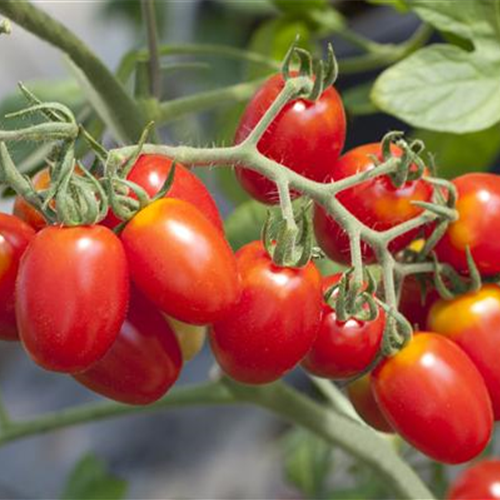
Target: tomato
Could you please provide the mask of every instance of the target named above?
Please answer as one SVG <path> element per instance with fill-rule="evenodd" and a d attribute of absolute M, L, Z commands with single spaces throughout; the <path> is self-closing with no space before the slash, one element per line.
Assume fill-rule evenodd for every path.
<path fill-rule="evenodd" d="M 385 359 L 372 373 L 372 386 L 376 400 L 384 415 L 395 430 L 417 449 L 438 461 L 452 464 L 461 463 L 472 459 L 484 450 L 491 436 L 493 423 L 493 416 L 490 399 L 482 377 L 468 356 L 454 343 L 440 335 L 432 333 L 417 333 L 405 348 L 393 357 Z"/>
<path fill-rule="evenodd" d="M 174 332 L 181 348 L 183 360 L 188 361 L 194 358 L 203 348 L 207 334 L 207 327 L 203 326 L 187 324 L 170 317 L 165 316 L 170 326 Z"/>
<path fill-rule="evenodd" d="M 132 278 L 137 287 L 161 310 L 170 316 L 190 324 L 209 324 L 223 317 L 231 306 L 238 300 L 240 292 L 239 278 L 234 255 L 223 235 L 201 212 L 188 202 L 171 198 L 164 198 L 153 203 L 138 213 L 126 226 L 121 236 L 129 262 Z"/>
<path fill-rule="evenodd" d="M 13 211 L 14 214 L 36 230 L 38 231 L 47 225 L 45 218 L 42 214 L 28 203 L 20 196 L 18 195 L 15 199 Z M 36 173 L 32 180 L 34 188 L 38 191 L 42 191 L 48 188 L 50 184 L 50 178 L 49 169 L 46 168 Z"/>
<path fill-rule="evenodd" d="M 489 459 L 478 462 L 464 470 L 455 480 L 447 494 L 447 500 L 493 500 L 500 499 L 500 460 L 494 459 Z"/>
<path fill-rule="evenodd" d="M 425 328 L 427 319 L 428 313 L 433 304 L 439 299 L 439 294 L 431 283 L 426 282 L 427 290 L 423 298 L 420 285 L 415 276 L 411 275 L 406 278 L 403 284 L 400 297 L 399 310 L 408 320 L 413 325 L 417 325 L 418 328 Z"/>
<path fill-rule="evenodd" d="M 302 362 L 302 366 L 308 371 L 317 376 L 333 379 L 345 379 L 355 376 L 367 368 L 373 362 L 379 351 L 383 335 L 385 323 L 385 314 L 380 307 L 377 319 L 370 321 L 362 321 L 352 318 L 344 322 L 338 320 L 334 309 L 324 302 L 321 322 L 317 338 L 311 349 Z M 333 284 L 329 278 L 323 286 L 324 290 Z"/>
<path fill-rule="evenodd" d="M 239 301 L 228 313 L 226 317 L 213 325 L 210 337 L 212 350 L 222 369 L 232 378 L 243 383 L 256 384 L 268 383 L 278 379 L 298 364 L 310 349 L 318 333 L 322 303 L 321 288 L 321 276 L 312 261 L 301 269 L 280 267 L 274 264 L 264 248 L 261 242 L 253 242 L 240 249 L 237 254 L 238 265 L 242 281 L 243 292 Z"/>
<path fill-rule="evenodd" d="M 340 96 L 333 87 L 328 87 L 316 102 L 305 99 L 297 99 L 288 103 L 270 125 L 258 143 L 258 149 L 263 155 L 280 163 L 308 178 L 321 182 L 325 180 L 334 162 L 339 156 L 344 145 L 346 133 L 346 121 L 344 109 Z M 280 73 L 269 78 L 256 93 L 246 108 L 238 127 L 235 138 L 235 143 L 241 143 L 258 123 L 285 85 L 283 77 Z M 238 180 L 246 191 L 256 200 L 270 204 L 279 202 L 276 184 L 252 170 L 238 168 L 236 172 Z"/>
<path fill-rule="evenodd" d="M 370 375 L 366 375 L 349 384 L 347 389 L 349 398 L 355 409 L 363 420 L 372 427 L 381 432 L 388 433 L 394 432 L 391 426 L 380 410 L 374 397 L 370 382 Z"/>
<path fill-rule="evenodd" d="M 436 252 L 439 260 L 450 264 L 457 270 L 464 273 L 468 271 L 466 256 L 466 248 L 469 247 L 479 271 L 483 275 L 492 275 L 500 272 L 500 240 L 495 236 L 500 226 L 500 177 L 494 174 L 484 173 L 471 173 L 456 178 L 453 182 L 457 189 L 459 197 L 456 208 L 460 218 L 450 225 L 447 231 L 436 247 Z"/>
<path fill-rule="evenodd" d="M 174 180 L 165 197 L 183 200 L 193 204 L 218 228 L 223 232 L 223 221 L 213 198 L 200 179 L 182 164 L 176 163 Z M 168 157 L 157 155 L 147 155 L 143 154 L 138 159 L 127 176 L 128 180 L 143 188 L 150 197 L 154 197 L 162 188 L 167 178 L 173 163 Z M 121 222 L 111 211 L 102 223 L 108 227 L 113 228 Z"/>
<path fill-rule="evenodd" d="M 150 404 L 162 397 L 177 380 L 182 366 L 182 355 L 176 336 L 160 312 L 146 299 L 136 291 L 132 290 L 129 312 L 118 337 L 104 357 L 87 370 L 74 376 L 76 380 L 95 392 L 114 400 L 128 404 L 143 405 Z"/>
<path fill-rule="evenodd" d="M 49 226 L 37 233 L 25 253 L 20 265 L 17 282 L 16 312 L 20 337 L 27 351 L 36 363 L 49 370 L 71 373 L 83 371 L 102 357 L 115 341 L 126 315 L 129 296 L 129 276 L 126 256 L 119 239 L 107 228 L 100 226 L 72 227 L 68 228 Z"/>
<path fill-rule="evenodd" d="M 15 304 L 15 286 L 20 260 L 28 245 L 35 234 L 34 230 L 17 217 L 11 215 L 0 213 L 0 339 L 5 340 L 18 340 L 18 334 L 16 325 Z"/>
<path fill-rule="evenodd" d="M 468 293 L 450 301 L 440 300 L 434 304 L 430 311 L 427 324 L 431 330 L 444 335 L 458 344 L 470 357 L 480 372 L 484 379 L 490 395 L 496 420 L 500 420 L 500 365 L 498 361 L 498 351 L 500 343 L 500 286 L 493 284 L 486 284 L 477 292 Z"/>
<path fill-rule="evenodd" d="M 410 181 L 399 188 L 395 188 L 388 176 L 383 176 L 364 182 L 341 192 L 336 197 L 357 219 L 367 226 L 378 231 L 388 230 L 421 214 L 423 209 L 416 206 L 411 202 L 418 201 L 431 201 L 433 189 L 431 185 L 422 180 Z M 350 264 L 350 245 L 348 236 L 344 229 L 330 216 L 326 212 L 323 207 L 316 204 L 314 214 L 314 227 L 317 240 L 319 245 L 333 261 Z M 381 144 L 374 143 L 358 147 L 343 155 L 330 169 L 328 180 L 338 181 L 361 172 L 366 172 L 376 167 L 371 156 L 377 157 L 382 161 Z M 415 229 L 397 238 L 390 243 L 389 248 L 393 254 L 403 249 L 417 236 L 419 229 Z M 362 242 L 362 253 L 365 262 L 372 262 L 375 258 L 374 252 L 368 244 Z M 397 156 L 402 156 L 402 150 L 393 145 L 392 153 Z"/>

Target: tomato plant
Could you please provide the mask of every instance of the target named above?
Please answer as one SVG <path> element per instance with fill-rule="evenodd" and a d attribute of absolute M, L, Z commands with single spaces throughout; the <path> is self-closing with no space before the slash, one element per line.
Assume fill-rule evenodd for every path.
<path fill-rule="evenodd" d="M 472 465 L 459 474 L 451 486 L 447 494 L 447 500 L 494 500 L 500 498 L 500 460 L 492 459 L 480 461 Z"/>
<path fill-rule="evenodd" d="M 500 272 L 500 262 L 498 258 L 500 247 L 498 239 L 492 236 L 500 225 L 500 177 L 494 174 L 478 173 L 472 173 L 456 178 L 453 182 L 458 192 L 457 212 L 459 216 L 458 220 L 450 225 L 447 232 L 439 242 L 436 248 L 437 255 L 441 261 L 449 263 L 459 271 L 466 273 L 468 269 L 466 249 L 469 248 L 479 272 L 483 275 L 492 275 Z"/>
<path fill-rule="evenodd" d="M 395 430 L 418 449 L 432 458 L 442 462 L 454 464 L 471 460 L 483 451 L 491 437 L 493 420 L 491 401 L 481 375 L 468 356 L 454 343 L 441 336 L 431 333 L 418 333 L 409 344 L 394 357 L 385 359 L 373 372 L 372 381 L 375 397 L 384 415 Z"/>
<path fill-rule="evenodd" d="M 389 177 L 382 176 L 358 184 L 353 187 L 340 192 L 337 197 L 344 207 L 362 223 L 371 228 L 381 231 L 390 229 L 421 214 L 423 209 L 413 204 L 416 201 L 430 202 L 433 188 L 422 179 L 406 182 L 402 187 L 395 187 Z M 314 216 L 315 233 L 320 246 L 331 259 L 343 263 L 350 263 L 350 244 L 348 235 L 342 226 L 326 213 L 320 205 L 316 205 Z M 344 154 L 330 169 L 327 180 L 337 181 L 361 172 L 367 172 L 375 168 L 374 156 L 382 161 L 381 144 L 374 143 L 358 147 Z M 418 234 L 418 230 L 409 231 L 392 241 L 389 246 L 391 252 L 395 253 L 405 248 Z M 375 257 L 373 250 L 366 243 L 362 243 L 362 252 L 365 262 L 372 262 Z M 402 150 L 393 145 L 392 154 L 396 156 L 402 156 Z"/>
<path fill-rule="evenodd" d="M 141 211 L 127 224 L 121 236 L 129 262 L 132 279 L 138 288 L 165 313 L 187 323 L 200 324 L 209 324 L 224 316 L 238 299 L 240 292 L 239 280 L 235 258 L 226 240 L 219 230 L 198 210 L 190 203 L 180 200 L 170 198 L 156 201 Z"/>
<path fill-rule="evenodd" d="M 306 99 L 296 99 L 287 104 L 269 126 L 258 144 L 258 149 L 266 156 L 309 178 L 322 182 L 327 178 L 335 161 L 340 154 L 344 145 L 346 132 L 346 121 L 344 109 L 340 96 L 334 88 L 330 86 L 315 103 Z M 247 106 L 238 126 L 235 139 L 236 144 L 243 142 L 284 87 L 283 75 L 278 74 L 267 80 L 258 90 Z M 246 191 L 254 198 L 264 203 L 278 203 L 279 199 L 276 185 L 264 176 L 250 170 L 239 168 L 237 172 L 237 178 Z"/>
<path fill-rule="evenodd" d="M 309 262 L 304 268 L 296 269 L 276 266 L 260 242 L 253 242 L 240 249 L 237 254 L 238 267 L 242 284 L 242 293 L 239 301 L 228 312 L 226 317 L 214 324 L 210 336 L 212 350 L 219 364 L 226 373 L 236 380 L 252 384 L 262 384 L 271 382 L 279 378 L 298 364 L 310 349 L 318 333 L 322 303 L 321 290 L 321 277 L 314 264 Z"/>
<path fill-rule="evenodd" d="M 500 370 L 496 353 L 499 340 L 500 310 L 500 288 L 497 284 L 484 285 L 478 292 L 471 292 L 450 301 L 440 300 L 433 305 L 430 311 L 427 324 L 430 330 L 444 335 L 458 344 L 471 358 L 483 377 L 490 395 L 496 420 L 500 419 Z"/>
<path fill-rule="evenodd" d="M 45 369 L 70 373 L 80 372 L 102 358 L 116 339 L 126 315 L 129 297 L 129 273 L 125 253 L 119 239 L 108 229 L 101 226 L 69 228 L 50 226 L 36 234 L 25 253 L 19 268 L 16 292 L 16 312 L 20 337 L 27 351 L 34 361 Z"/>
<path fill-rule="evenodd" d="M 35 233 L 32 228 L 16 217 L 0 213 L 0 339 L 5 340 L 18 340 L 15 311 L 15 285 L 17 277 L 20 260 Z"/>
<path fill-rule="evenodd" d="M 163 396 L 178 378 L 182 365 L 182 355 L 176 336 L 161 313 L 146 299 L 133 289 L 128 314 L 117 338 L 103 358 L 96 362 L 87 370 L 74 376 L 76 380 L 92 390 L 114 400 L 129 404 L 141 405 L 150 404 Z"/>

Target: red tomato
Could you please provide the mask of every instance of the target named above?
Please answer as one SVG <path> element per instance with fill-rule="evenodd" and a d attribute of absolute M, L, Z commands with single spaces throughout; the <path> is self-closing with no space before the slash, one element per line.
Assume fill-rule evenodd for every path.
<path fill-rule="evenodd" d="M 16 325 L 15 304 L 15 286 L 20 260 L 28 245 L 35 234 L 34 230 L 17 217 L 6 214 L 0 213 L 0 339 L 5 340 L 18 340 L 18 334 Z"/>
<path fill-rule="evenodd" d="M 395 188 L 388 176 L 382 176 L 359 184 L 338 194 L 337 199 L 357 218 L 368 227 L 381 231 L 387 230 L 397 225 L 412 219 L 421 214 L 423 210 L 411 203 L 415 201 L 431 201 L 433 191 L 431 185 L 421 180 L 407 182 L 402 188 Z M 329 216 L 321 206 L 316 205 L 314 215 L 314 225 L 316 237 L 319 245 L 332 260 L 344 263 L 350 263 L 350 247 L 348 235 L 344 230 L 333 218 Z M 345 154 L 331 167 L 328 179 L 336 181 L 376 168 L 370 155 L 376 156 L 382 161 L 381 146 L 378 142 L 358 147 Z M 394 253 L 403 249 L 416 238 L 419 229 L 409 232 L 393 240 L 389 246 L 390 250 Z M 362 251 L 365 262 L 372 262 L 375 258 L 373 250 L 366 243 L 362 243 Z M 402 151 L 393 145 L 392 151 L 394 155 L 401 156 Z"/>
<path fill-rule="evenodd" d="M 156 201 L 138 213 L 126 226 L 121 236 L 129 261 L 132 278 L 137 287 L 158 307 L 167 314 L 187 323 L 198 324 L 209 324 L 223 317 L 231 306 L 239 299 L 240 287 L 235 257 L 227 242 L 219 230 L 197 209 L 190 203 L 176 199 L 168 198 Z"/>
<path fill-rule="evenodd" d="M 496 237 L 496 233 L 500 227 L 500 177 L 494 174 L 482 173 L 471 173 L 456 178 L 453 182 L 458 191 L 459 198 L 457 204 L 459 219 L 450 225 L 447 232 L 437 245 L 436 252 L 440 261 L 448 263 L 461 272 L 466 273 L 468 269 L 466 258 L 466 248 L 469 247 L 481 275 L 492 275 L 500 272 L 500 240 Z"/>
<path fill-rule="evenodd" d="M 492 459 L 481 461 L 467 468 L 456 478 L 447 494 L 447 500 L 493 500 L 500 499 L 500 460 Z"/>
<path fill-rule="evenodd" d="M 372 373 L 372 386 L 375 397 L 384 415 L 395 430 L 416 448 L 437 461 L 453 464 L 461 463 L 472 459 L 484 450 L 491 436 L 493 421 L 493 416 L 490 399 L 482 377 L 468 356 L 454 343 L 440 335 L 429 333 L 417 333 L 409 344 L 393 357 L 385 359 Z"/>
<path fill-rule="evenodd" d="M 333 379 L 345 379 L 355 376 L 367 368 L 373 362 L 379 351 L 383 335 L 385 323 L 385 314 L 380 308 L 378 317 L 372 321 L 362 321 L 352 318 L 345 322 L 338 321 L 335 310 L 329 305 L 324 302 L 321 322 L 317 338 L 311 349 L 302 362 L 302 366 L 308 371 L 318 376 Z M 326 278 L 323 288 L 324 290 L 333 284 L 331 279 Z"/>
<path fill-rule="evenodd" d="M 328 87 L 316 102 L 300 99 L 289 102 L 273 121 L 258 143 L 258 149 L 264 155 L 311 179 L 322 182 L 330 172 L 333 164 L 339 156 L 344 145 L 346 133 L 346 121 L 344 109 L 340 96 L 333 87 Z M 278 74 L 267 80 L 250 101 L 240 121 L 235 138 L 235 143 L 241 143 L 257 124 L 283 88 L 284 82 L 282 75 Z M 237 177 L 243 187 L 253 198 L 264 203 L 279 203 L 276 184 L 259 174 L 246 169 L 237 169 Z"/>
<path fill-rule="evenodd" d="M 17 285 L 16 313 L 20 337 L 27 351 L 36 363 L 49 370 L 72 373 L 83 371 L 102 357 L 115 341 L 126 315 L 129 295 L 129 277 L 126 257 L 119 239 L 107 228 L 100 226 L 74 227 L 68 228 L 49 226 L 37 233 L 25 253 L 19 269 Z"/>
<path fill-rule="evenodd" d="M 427 319 L 428 313 L 433 304 L 439 299 L 439 294 L 431 284 L 427 284 L 428 288 L 425 297 L 422 297 L 420 285 L 416 278 L 413 275 L 406 278 L 402 287 L 399 306 L 399 310 L 408 320 L 412 325 L 416 325 L 420 328 L 425 328 Z"/>
<path fill-rule="evenodd" d="M 434 304 L 430 311 L 427 324 L 429 329 L 444 335 L 458 344 L 470 357 L 480 372 L 484 379 L 490 395 L 496 420 L 500 420 L 500 366 L 498 358 L 498 351 L 500 344 L 500 287 L 492 284 L 482 286 L 478 292 L 465 294 L 450 301 L 440 300 Z"/>
<path fill-rule="evenodd" d="M 118 337 L 104 357 L 85 372 L 75 375 L 76 380 L 95 392 L 117 401 L 129 404 L 144 405 L 152 403 L 162 397 L 177 380 L 182 366 L 182 355 L 176 336 L 160 312 L 146 299 L 136 291 L 132 290 L 129 312 Z"/>
<path fill-rule="evenodd" d="M 43 228 L 47 225 L 45 218 L 42 214 L 28 203 L 19 195 L 15 199 L 13 213 L 37 231 Z M 33 176 L 32 182 L 34 187 L 37 191 L 42 191 L 48 188 L 50 184 L 49 168 L 45 168 Z"/>
<path fill-rule="evenodd" d="M 225 318 L 214 324 L 211 333 L 211 346 L 217 360 L 225 372 L 231 377 L 241 382 L 252 384 L 269 383 L 279 378 L 299 363 L 311 347 L 318 333 L 322 303 L 321 288 L 321 276 L 312 262 L 300 269 L 279 267 L 274 264 L 264 248 L 261 242 L 253 242 L 240 249 L 237 254 L 238 264 L 242 281 L 243 291 L 239 302 L 230 310 Z"/>
<path fill-rule="evenodd" d="M 223 222 L 218 209 L 213 198 L 200 179 L 182 164 L 176 163 L 175 177 L 170 189 L 165 197 L 183 200 L 193 204 L 218 228 L 223 232 Z M 141 155 L 136 162 L 127 177 L 129 181 L 133 182 L 144 189 L 150 197 L 154 197 L 162 188 L 168 176 L 173 162 L 167 157 L 159 155 Z M 121 222 L 111 211 L 102 223 L 108 227 L 113 228 Z"/>
<path fill-rule="evenodd" d="M 347 389 L 349 398 L 357 412 L 364 421 L 372 427 L 381 432 L 390 433 L 394 432 L 391 426 L 381 412 L 374 397 L 370 382 L 370 375 L 366 375 L 349 384 Z"/>

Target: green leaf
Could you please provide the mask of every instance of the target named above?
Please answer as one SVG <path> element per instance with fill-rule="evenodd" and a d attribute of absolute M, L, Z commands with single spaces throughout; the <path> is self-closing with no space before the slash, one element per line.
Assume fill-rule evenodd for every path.
<path fill-rule="evenodd" d="M 273 4 L 284 13 L 298 15 L 306 15 L 312 10 L 323 10 L 327 8 L 328 4 L 327 0 L 272 0 Z"/>
<path fill-rule="evenodd" d="M 494 161 L 500 155 L 500 124 L 486 130 L 474 133 L 460 135 L 420 130 L 414 131 L 413 136 L 424 141 L 426 148 L 435 156 L 439 177 L 452 178 L 473 171 L 485 171 L 489 169 Z"/>
<path fill-rule="evenodd" d="M 408 7 L 407 0 L 367 0 L 368 2 L 369 3 L 380 6 L 381 5 L 387 5 L 392 7 L 400 12 L 408 12 L 409 8 Z"/>
<path fill-rule="evenodd" d="M 360 116 L 373 114 L 378 112 L 378 110 L 371 100 L 370 95 L 372 87 L 372 82 L 368 82 L 349 89 L 342 94 L 342 99 L 345 107 L 350 114 Z"/>
<path fill-rule="evenodd" d="M 303 429 L 295 429 L 287 435 L 285 442 L 285 462 L 284 466 L 286 479 L 308 498 L 320 498 L 324 496 L 326 484 L 326 480 L 332 468 L 333 462 L 333 453 L 332 449 L 325 441 L 314 435 L 310 432 Z"/>
<path fill-rule="evenodd" d="M 236 250 L 248 243 L 260 239 L 262 228 L 267 216 L 268 207 L 254 200 L 250 200 L 239 205 L 225 221 L 225 228 L 226 236 L 233 249 Z"/>
<path fill-rule="evenodd" d="M 114 476 L 107 472 L 105 463 L 94 455 L 90 454 L 80 459 L 70 474 L 60 500 L 119 500 L 124 499 L 127 491 L 127 482 Z"/>
<path fill-rule="evenodd" d="M 500 121 L 500 4 L 500 0 L 470 0 L 429 2 L 425 0 L 407 0 L 409 5 L 427 22 L 438 28 L 470 41 L 474 48 L 473 52 L 454 45 L 436 44 L 423 48 L 384 72 L 376 81 L 371 98 L 380 109 L 397 117 L 413 126 L 441 132 L 466 133 L 487 129 Z"/>

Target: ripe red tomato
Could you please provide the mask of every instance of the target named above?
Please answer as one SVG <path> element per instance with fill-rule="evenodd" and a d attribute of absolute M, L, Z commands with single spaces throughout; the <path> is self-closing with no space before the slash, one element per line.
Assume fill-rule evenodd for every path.
<path fill-rule="evenodd" d="M 391 426 L 380 410 L 374 397 L 370 382 L 370 375 L 366 375 L 349 384 L 347 389 L 349 398 L 357 412 L 364 421 L 372 427 L 381 432 L 388 433 L 394 432 Z"/>
<path fill-rule="evenodd" d="M 129 312 L 118 337 L 104 357 L 87 370 L 74 376 L 76 380 L 95 392 L 117 401 L 129 404 L 142 405 L 150 404 L 162 397 L 177 380 L 182 366 L 182 355 L 176 336 L 160 312 L 143 296 L 133 289 L 132 291 Z"/>
<path fill-rule="evenodd" d="M 500 460 L 494 459 L 489 459 L 478 462 L 464 470 L 456 479 L 449 490 L 446 498 L 449 500 L 493 500 L 500 499 Z"/>
<path fill-rule="evenodd" d="M 453 182 L 457 189 L 459 198 L 456 207 L 459 214 L 459 219 L 450 225 L 446 233 L 436 247 L 436 252 L 440 261 L 449 263 L 457 270 L 464 273 L 468 271 L 466 256 L 466 248 L 469 247 L 481 275 L 492 275 L 500 272 L 500 240 L 494 236 L 500 226 L 500 177 L 494 174 L 484 173 L 471 173 L 456 178 Z"/>
<path fill-rule="evenodd" d="M 218 228 L 223 232 L 223 222 L 221 216 L 214 200 L 209 192 L 200 179 L 182 164 L 176 163 L 175 178 L 165 197 L 183 200 L 193 204 Z M 170 158 L 159 155 L 149 155 L 143 154 L 138 159 L 127 176 L 127 180 L 133 182 L 144 189 L 150 197 L 154 197 L 162 188 L 167 178 L 173 163 Z M 121 222 L 111 211 L 102 223 L 108 227 L 113 228 Z M 132 192 L 130 196 L 135 197 Z"/>
<path fill-rule="evenodd" d="M 333 87 L 328 87 L 316 102 L 298 98 L 288 103 L 271 124 L 258 143 L 258 149 L 264 155 L 311 179 L 322 182 L 330 172 L 333 164 L 339 156 L 344 145 L 346 133 L 346 121 L 344 109 L 340 96 Z M 250 101 L 240 121 L 235 138 L 235 143 L 241 143 L 256 125 L 284 87 L 283 75 L 279 74 L 268 79 Z M 276 184 L 259 174 L 247 169 L 237 169 L 237 177 L 243 187 L 253 198 L 264 203 L 279 203 Z"/>
<path fill-rule="evenodd" d="M 226 317 L 214 324 L 211 333 L 211 346 L 217 360 L 222 368 L 229 376 L 238 381 L 251 384 L 269 383 L 279 378 L 299 363 L 311 347 L 318 333 L 322 303 L 321 288 L 321 276 L 312 261 L 301 269 L 279 267 L 274 264 L 264 248 L 261 242 L 253 242 L 240 249 L 237 254 L 238 265 L 242 281 L 243 290 L 240 300 L 228 313 Z"/>
<path fill-rule="evenodd" d="M 427 284 L 428 288 L 425 297 L 422 297 L 420 285 L 414 275 L 406 277 L 402 287 L 399 306 L 399 310 L 408 320 L 411 324 L 420 328 L 425 328 L 427 320 L 428 313 L 433 304 L 439 299 L 439 295 L 435 288 L 431 284 Z"/>
<path fill-rule="evenodd" d="M 0 339 L 5 340 L 18 340 L 18 334 L 16 325 L 15 304 L 15 286 L 20 260 L 28 245 L 35 234 L 34 230 L 17 217 L 6 214 L 0 213 Z"/>
<path fill-rule="evenodd" d="M 165 313 L 187 323 L 198 324 L 209 324 L 223 317 L 231 306 L 238 300 L 240 293 L 240 286 L 235 257 L 223 235 L 201 212 L 188 202 L 171 198 L 164 198 L 153 203 L 138 213 L 126 226 L 121 236 L 129 262 L 132 279 L 141 292 Z"/>
<path fill-rule="evenodd" d="M 470 357 L 483 377 L 490 395 L 496 420 L 500 420 L 500 366 L 498 358 L 498 351 L 500 343 L 500 287 L 494 284 L 486 284 L 478 292 L 465 294 L 450 301 L 440 300 L 434 304 L 430 311 L 427 324 L 430 330 L 444 335 L 458 344 Z"/>
<path fill-rule="evenodd" d="M 431 185 L 421 180 L 408 182 L 400 188 L 395 188 L 388 176 L 382 176 L 362 183 L 339 193 L 336 198 L 357 218 L 368 227 L 381 231 L 387 230 L 397 225 L 412 219 L 421 214 L 423 210 L 411 203 L 415 201 L 431 201 L 433 191 Z M 319 245 L 332 260 L 343 263 L 350 263 L 350 245 L 348 236 L 344 229 L 317 204 L 314 213 L 314 225 L 316 237 Z M 378 142 L 358 147 L 343 155 L 330 169 L 328 180 L 337 181 L 361 172 L 368 171 L 376 167 L 370 156 L 378 157 L 382 162 L 381 146 Z M 394 253 L 403 249 L 418 235 L 418 229 L 409 232 L 393 240 L 389 246 L 390 250 Z M 362 243 L 362 252 L 365 262 L 372 262 L 375 258 L 373 250 L 366 243 Z M 394 155 L 401 156 L 402 151 L 394 145 L 392 151 Z"/>
<path fill-rule="evenodd" d="M 102 357 L 114 342 L 125 319 L 129 296 L 129 276 L 126 256 L 119 239 L 107 228 L 99 226 L 73 227 L 69 228 L 49 226 L 37 233 L 25 253 L 19 269 L 16 292 L 16 313 L 20 337 L 27 351 L 36 363 L 49 370 L 71 373 L 83 371 Z"/>
<path fill-rule="evenodd" d="M 20 196 L 16 196 L 14 204 L 13 213 L 37 231 L 45 227 L 47 224 L 45 219 L 41 213 L 29 204 Z M 32 182 L 34 187 L 37 191 L 41 191 L 47 189 L 50 184 L 49 168 L 45 168 L 33 176 Z"/>
<path fill-rule="evenodd" d="M 372 386 L 377 403 L 392 427 L 416 448 L 432 458 L 441 462 L 453 464 L 461 463 L 472 459 L 484 450 L 491 436 L 493 423 L 493 416 L 490 399 L 482 377 L 468 356 L 454 343 L 440 335 L 429 333 L 417 333 L 408 345 L 392 358 L 385 359 L 372 373 Z"/>
<path fill-rule="evenodd" d="M 346 379 L 354 376 L 366 369 L 375 358 L 379 350 L 383 335 L 385 322 L 385 313 L 379 308 L 379 316 L 374 321 L 361 321 L 353 318 L 341 323 L 337 318 L 335 310 L 329 305 L 324 303 L 318 336 L 311 349 L 302 362 L 302 366 L 308 371 L 320 377 L 335 379 Z M 332 280 L 327 278 L 323 287 L 324 291 L 333 285 Z"/>

